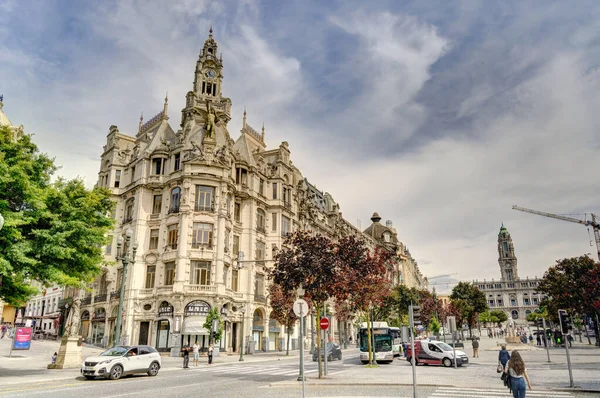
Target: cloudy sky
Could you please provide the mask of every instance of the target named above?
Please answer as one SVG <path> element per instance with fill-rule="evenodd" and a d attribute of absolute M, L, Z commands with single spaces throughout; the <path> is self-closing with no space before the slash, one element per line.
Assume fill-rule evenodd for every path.
<path fill-rule="evenodd" d="M 566 2 L 536 1 L 307 1 L 102 1 L 0 0 L 0 94 L 5 94 L 4 110 L 14 124 L 24 124 L 44 152 L 56 157 L 62 177 L 82 176 L 90 187 L 94 184 L 108 127 L 116 124 L 122 132 L 135 133 L 141 111 L 148 118 L 159 112 L 168 90 L 172 126 L 177 129 L 186 92 L 192 88 L 194 65 L 212 22 L 224 61 L 224 94 L 233 100 L 233 117 L 228 130 L 237 138 L 244 106 L 248 109 L 249 123 L 258 129 L 264 121 L 269 148 L 288 140 L 294 162 L 311 182 L 334 196 L 348 220 L 365 228 L 373 211 L 392 221 L 426 276 L 445 275 L 462 280 L 499 278 L 496 239 L 502 221 L 512 233 L 521 277 L 541 276 L 556 259 L 596 252 L 585 226 L 513 211 L 512 204 L 583 218 L 600 211 L 595 158 L 600 153 L 600 8 L 595 0 Z"/>

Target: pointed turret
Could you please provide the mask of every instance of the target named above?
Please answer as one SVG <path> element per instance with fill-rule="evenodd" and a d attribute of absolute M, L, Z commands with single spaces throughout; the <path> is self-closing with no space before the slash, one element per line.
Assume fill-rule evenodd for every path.
<path fill-rule="evenodd" d="M 168 90 L 167 92 L 164 100 L 163 111 L 163 119 L 169 119 L 168 114 Z"/>
<path fill-rule="evenodd" d="M 142 111 L 139 121 L 138 134 L 141 133 L 143 124 L 143 111 Z"/>

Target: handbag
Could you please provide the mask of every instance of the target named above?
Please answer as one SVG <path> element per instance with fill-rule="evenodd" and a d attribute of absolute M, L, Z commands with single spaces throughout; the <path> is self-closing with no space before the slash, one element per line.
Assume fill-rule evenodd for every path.
<path fill-rule="evenodd" d="M 503 368 L 501 364 L 498 364 L 497 369 L 497 373 L 501 373 L 503 370 Z"/>

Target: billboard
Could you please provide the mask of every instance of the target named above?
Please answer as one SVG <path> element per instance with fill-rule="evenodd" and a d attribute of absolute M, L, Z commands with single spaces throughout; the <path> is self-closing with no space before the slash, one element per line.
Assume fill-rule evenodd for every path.
<path fill-rule="evenodd" d="M 26 350 L 30 349 L 30 345 L 32 337 L 32 328 L 28 327 L 17 327 L 15 333 L 12 349 L 17 350 Z"/>

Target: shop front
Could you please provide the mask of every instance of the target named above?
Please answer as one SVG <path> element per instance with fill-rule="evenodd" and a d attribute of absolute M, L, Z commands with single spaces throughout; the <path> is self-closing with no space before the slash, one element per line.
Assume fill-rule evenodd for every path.
<path fill-rule="evenodd" d="M 170 350 L 169 337 L 171 330 L 171 322 L 173 315 L 173 306 L 169 303 L 167 301 L 163 301 L 159 307 L 158 310 L 157 318 L 155 322 L 156 326 L 156 343 L 155 347 L 157 351 L 161 351 L 165 352 Z"/>
<path fill-rule="evenodd" d="M 265 348 L 263 344 L 264 328 L 264 317 L 260 309 L 256 309 L 254 313 L 253 320 L 252 328 L 253 344 L 254 351 L 262 350 Z M 252 351 L 252 347 L 250 350 Z"/>
<path fill-rule="evenodd" d="M 204 324 L 211 308 L 210 304 L 205 301 L 199 300 L 194 300 L 187 304 L 184 311 L 184 317 L 181 334 L 181 338 L 182 346 L 191 345 L 198 341 L 203 351 L 207 351 L 209 343 L 209 331 L 204 328 Z"/>
<path fill-rule="evenodd" d="M 81 335 L 83 340 L 86 341 L 88 336 L 90 323 L 90 312 L 86 310 L 84 310 L 81 315 L 80 334 Z"/>
<path fill-rule="evenodd" d="M 106 319 L 106 310 L 102 307 L 100 307 L 95 310 L 92 321 L 92 329 L 91 344 L 104 347 L 106 343 L 104 340 L 105 333 Z"/>
<path fill-rule="evenodd" d="M 269 351 L 276 351 L 280 349 L 279 344 L 280 337 L 280 333 L 281 329 L 279 323 L 274 319 L 270 319 L 269 322 Z"/>
<path fill-rule="evenodd" d="M 118 313 L 118 305 L 114 306 L 111 312 L 111 316 L 108 319 L 108 329 L 109 333 L 108 340 L 108 346 L 111 347 L 113 346 L 114 338 L 116 334 L 116 320 Z"/>

